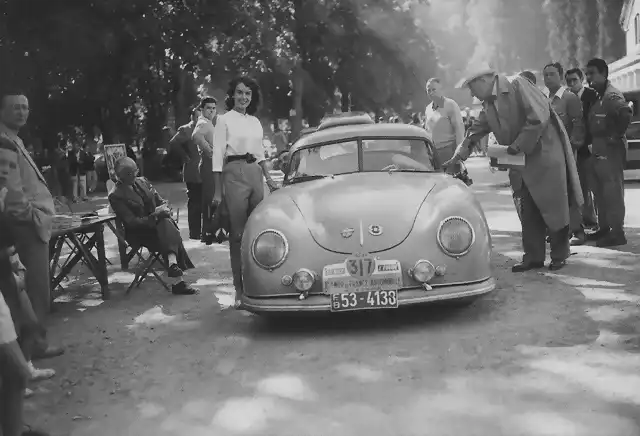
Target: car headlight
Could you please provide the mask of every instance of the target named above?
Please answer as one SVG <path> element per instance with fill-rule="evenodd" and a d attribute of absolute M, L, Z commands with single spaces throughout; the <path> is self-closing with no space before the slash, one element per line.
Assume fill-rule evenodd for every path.
<path fill-rule="evenodd" d="M 272 270 L 276 269 L 284 263 L 287 257 L 289 249 L 288 242 L 284 234 L 277 230 L 269 229 L 261 232 L 254 240 L 252 246 L 252 256 L 257 265 L 263 269 Z"/>
<path fill-rule="evenodd" d="M 457 216 L 452 216 L 443 220 L 440 224 L 437 235 L 438 242 L 442 250 L 448 255 L 454 257 L 464 256 L 469 251 L 475 240 L 475 233 L 470 223 L 464 218 Z"/>

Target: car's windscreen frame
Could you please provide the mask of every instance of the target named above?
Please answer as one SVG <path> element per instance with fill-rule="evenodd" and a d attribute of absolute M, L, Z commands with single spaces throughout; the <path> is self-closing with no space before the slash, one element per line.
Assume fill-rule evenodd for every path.
<path fill-rule="evenodd" d="M 378 135 L 374 136 L 358 136 L 346 137 L 317 143 L 307 144 L 296 149 L 289 155 L 289 166 L 294 160 L 294 156 L 298 153 L 308 149 L 336 144 L 345 144 L 355 141 L 357 145 L 358 170 L 354 172 L 372 172 L 363 170 L 363 141 L 373 140 L 403 140 L 410 141 L 414 140 L 424 142 L 433 161 L 434 170 L 429 172 L 438 172 L 441 168 L 441 163 L 439 162 L 438 155 L 434 146 L 430 139 L 422 136 L 399 136 Z M 290 181 L 289 175 L 292 168 L 288 168 L 284 178 L 284 183 Z M 341 173 L 336 175 L 349 174 L 347 173 Z"/>

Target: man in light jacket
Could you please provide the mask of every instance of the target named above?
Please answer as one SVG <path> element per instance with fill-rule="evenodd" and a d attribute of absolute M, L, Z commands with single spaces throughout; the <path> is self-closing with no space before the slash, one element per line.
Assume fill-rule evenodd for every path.
<path fill-rule="evenodd" d="M 8 190 L 4 203 L 4 211 L 11 222 L 18 254 L 26 268 L 26 289 L 38 320 L 44 325 L 44 321 L 50 310 L 51 297 L 50 290 L 49 258 L 49 245 L 55 208 L 52 196 L 47 187 L 45 179 L 26 149 L 17 132 L 26 125 L 29 113 L 29 103 L 27 97 L 19 91 L 9 91 L 0 93 L 0 135 L 9 140 L 15 145 L 18 152 L 18 169 L 8 182 L 7 186 Z M 64 352 L 61 348 L 50 346 L 44 337 L 34 351 L 32 358 L 37 359 L 58 356 Z"/>
<path fill-rule="evenodd" d="M 524 77 L 517 76 L 510 81 L 490 68 L 483 68 L 470 75 L 461 86 L 470 88 L 472 95 L 483 101 L 483 110 L 468 131 L 464 140 L 457 148 L 453 158 L 445 163 L 446 168 L 470 156 L 472 142 L 493 132 L 499 144 L 508 145 L 507 152 L 512 155 L 523 153 L 525 157 L 525 164 L 522 170 L 522 239 L 524 251 L 523 261 L 513 266 L 512 272 L 521 272 L 542 268 L 545 260 L 545 239 L 547 227 L 550 233 L 551 255 L 550 270 L 558 270 L 564 267 L 569 256 L 569 205 L 572 200 L 580 207 L 583 203 L 573 151 L 562 122 L 552 109 L 549 101 L 539 89 Z M 568 199 L 570 193 L 574 196 L 573 200 Z"/>

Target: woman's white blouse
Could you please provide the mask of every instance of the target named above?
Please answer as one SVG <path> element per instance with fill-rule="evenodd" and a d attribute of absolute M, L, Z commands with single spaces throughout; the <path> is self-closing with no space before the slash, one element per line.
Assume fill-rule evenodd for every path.
<path fill-rule="evenodd" d="M 218 117 L 217 123 L 214 130 L 213 145 L 212 168 L 213 172 L 221 172 L 224 162 L 225 157 L 239 155 L 243 155 L 249 153 L 255 156 L 257 162 L 261 162 L 265 159 L 264 155 L 263 140 L 263 128 L 259 120 L 255 116 L 245 115 L 233 110 L 231 110 Z"/>

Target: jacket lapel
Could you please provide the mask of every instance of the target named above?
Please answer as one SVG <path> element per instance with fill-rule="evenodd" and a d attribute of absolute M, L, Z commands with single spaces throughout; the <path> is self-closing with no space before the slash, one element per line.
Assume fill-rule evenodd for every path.
<path fill-rule="evenodd" d="M 35 172 L 39 180 L 46 185 L 48 185 L 44 177 L 35 163 L 28 152 L 20 142 L 15 140 L 8 135 L 4 132 L 0 133 L 14 143 L 22 155 L 24 159 L 28 162 Z"/>
<path fill-rule="evenodd" d="M 112 195 L 116 196 L 125 202 L 129 203 L 133 205 L 144 209 L 144 203 L 143 199 L 132 190 L 127 188 L 123 185 L 118 185 L 118 186 Z"/>

